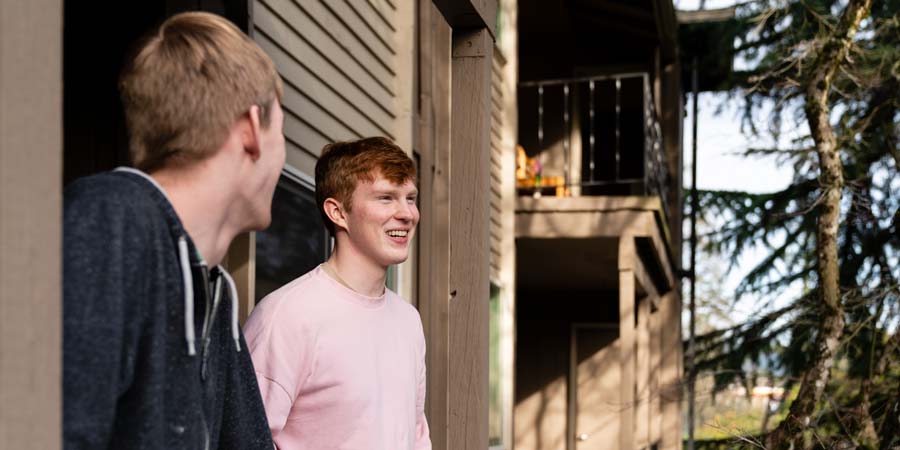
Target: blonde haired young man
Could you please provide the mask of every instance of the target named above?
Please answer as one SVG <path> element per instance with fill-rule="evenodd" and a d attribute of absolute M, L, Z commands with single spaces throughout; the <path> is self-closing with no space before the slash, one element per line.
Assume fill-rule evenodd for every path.
<path fill-rule="evenodd" d="M 283 450 L 427 450 L 431 448 L 428 425 L 424 413 L 425 391 L 425 342 L 419 315 L 412 306 L 384 286 L 388 266 L 405 261 L 420 216 L 416 206 L 415 164 L 403 151 L 387 138 L 369 138 L 326 146 L 316 167 L 316 198 L 326 224 L 337 239 L 334 255 L 324 264 L 267 296 L 254 310 L 245 328 L 275 444 Z"/>
<path fill-rule="evenodd" d="M 169 18 L 143 44 L 123 73 L 119 84 L 130 136 L 130 152 L 135 168 L 123 168 L 76 181 L 66 189 L 64 204 L 64 448 L 69 449 L 269 449 L 273 447 L 248 351 L 237 323 L 237 296 L 230 277 L 219 264 L 236 234 L 269 226 L 271 200 L 285 157 L 281 106 L 281 81 L 271 60 L 247 36 L 223 18 L 207 13 L 184 13 Z"/>

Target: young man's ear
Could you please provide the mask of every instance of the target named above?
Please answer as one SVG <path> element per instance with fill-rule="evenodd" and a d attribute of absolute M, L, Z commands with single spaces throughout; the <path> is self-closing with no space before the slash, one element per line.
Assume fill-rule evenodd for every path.
<path fill-rule="evenodd" d="M 326 215 L 333 223 L 336 228 L 342 228 L 346 230 L 348 229 L 348 225 L 347 221 L 346 212 L 341 202 L 329 197 L 324 202 L 323 207 Z"/>
<path fill-rule="evenodd" d="M 258 105 L 252 105 L 249 110 L 245 119 L 246 123 L 242 127 L 242 142 L 244 151 L 248 153 L 254 162 L 260 157 L 260 146 L 261 128 L 260 115 L 262 111 Z"/>

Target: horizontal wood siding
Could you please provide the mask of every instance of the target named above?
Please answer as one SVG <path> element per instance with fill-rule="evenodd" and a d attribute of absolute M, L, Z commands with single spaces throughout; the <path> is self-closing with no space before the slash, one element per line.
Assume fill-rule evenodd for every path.
<path fill-rule="evenodd" d="M 490 147 L 491 151 L 490 160 L 490 224 L 489 228 L 490 234 L 490 272 L 492 280 L 500 280 L 501 245 L 503 236 L 501 215 L 502 211 L 502 138 L 503 116 L 502 112 L 503 98 L 503 83 L 502 60 L 499 51 L 495 49 L 492 65 L 491 88 L 491 108 Z"/>
<path fill-rule="evenodd" d="M 379 135 L 395 138 L 396 122 L 397 9 L 394 1 L 382 0 L 252 0 L 252 37 L 272 58 L 284 82 L 285 135 L 287 143 L 287 163 L 312 176 L 315 163 L 324 145 L 330 142 Z"/>

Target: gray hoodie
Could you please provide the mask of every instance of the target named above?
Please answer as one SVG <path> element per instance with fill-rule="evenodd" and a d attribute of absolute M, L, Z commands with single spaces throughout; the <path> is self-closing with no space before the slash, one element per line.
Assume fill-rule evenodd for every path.
<path fill-rule="evenodd" d="M 133 169 L 122 169 L 77 180 L 66 189 L 64 199 L 64 317 L 63 321 L 64 345 L 64 449 L 273 449 L 272 442 L 249 353 L 237 323 L 237 296 L 230 276 L 221 267 L 207 268 L 161 188 L 150 177 Z"/>

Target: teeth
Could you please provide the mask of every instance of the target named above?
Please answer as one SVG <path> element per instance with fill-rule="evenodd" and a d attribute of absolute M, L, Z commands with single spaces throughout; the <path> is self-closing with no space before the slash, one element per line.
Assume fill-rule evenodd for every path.
<path fill-rule="evenodd" d="M 392 231 L 388 231 L 388 235 L 394 237 L 406 237 L 407 235 L 407 231 L 399 230 L 390 230 Z"/>

